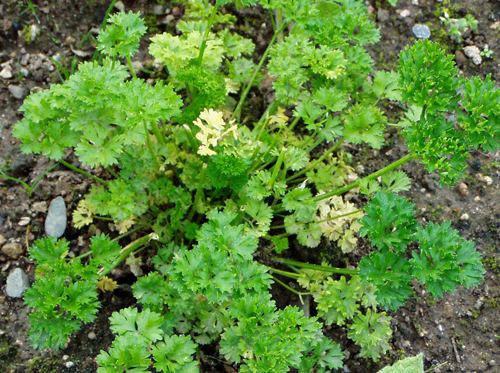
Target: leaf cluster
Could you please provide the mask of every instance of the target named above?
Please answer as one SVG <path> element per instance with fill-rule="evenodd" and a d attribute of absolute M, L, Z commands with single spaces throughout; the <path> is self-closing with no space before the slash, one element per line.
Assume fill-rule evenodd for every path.
<path fill-rule="evenodd" d="M 100 268 L 109 268 L 119 255 L 121 247 L 106 235 L 102 234 L 91 238 L 90 252 L 94 255 L 87 264 L 83 263 L 81 258 L 68 259 L 69 242 L 64 239 L 58 240 L 52 236 L 38 240 L 31 248 L 30 255 L 36 262 L 37 268 L 35 284 L 27 290 L 24 296 L 24 302 L 28 306 L 36 310 L 29 315 L 31 328 L 28 332 L 33 345 L 40 349 L 50 347 L 56 349 L 62 348 L 71 334 L 80 329 L 82 323 L 88 323 L 94 320 L 101 304 L 97 298 L 96 285 L 100 277 L 98 273 Z"/>
<path fill-rule="evenodd" d="M 360 275 L 364 280 L 373 284 L 377 289 L 377 300 L 382 306 L 395 310 L 404 304 L 406 300 L 413 292 L 410 283 L 415 278 L 426 287 L 429 292 L 436 298 L 442 297 L 445 291 L 453 292 L 460 283 L 468 288 L 476 286 L 483 278 L 484 270 L 479 253 L 475 249 L 473 242 L 460 238 L 457 231 L 451 228 L 450 221 L 439 225 L 431 222 L 424 228 L 419 226 L 414 215 L 414 205 L 392 193 L 386 194 L 379 191 L 365 208 L 365 215 L 362 220 L 361 234 L 368 237 L 377 250 L 360 261 Z M 410 249 L 412 243 L 418 243 L 418 249 Z"/>
<path fill-rule="evenodd" d="M 476 287 L 485 272 L 472 242 L 461 239 L 448 223 L 419 226 L 414 215 L 414 206 L 396 194 L 412 185 L 406 173 L 394 169 L 412 159 L 419 159 L 431 170 L 439 171 L 443 183 L 455 182 L 464 172 L 466 155 L 473 149 L 493 151 L 499 148 L 499 93 L 489 76 L 485 79 L 457 77 L 457 68 L 439 46 L 425 40 L 403 50 L 398 72 L 373 71 L 373 61 L 364 46 L 381 38 L 360 0 L 238 0 L 234 1 L 182 0 L 186 15 L 177 25 L 177 35 L 166 33 L 151 37 L 150 52 L 169 75 L 158 72 L 155 86 L 137 77 L 131 60 L 146 29 L 138 14 L 115 14 L 98 39 L 101 58 L 85 63 L 63 83 L 29 96 L 21 108 L 25 115 L 13 130 L 25 153 L 40 153 L 59 161 L 71 149 L 81 164 L 100 171 L 102 179 L 64 163 L 97 181 L 72 214 L 75 227 L 82 227 L 102 218 L 124 237 L 138 231 L 154 232 L 158 239 L 152 270 L 131 285 L 139 305 L 114 313 L 110 321 L 116 338 L 110 349 L 99 354 L 100 372 L 131 371 L 195 372 L 199 369 L 194 356 L 206 344 L 216 343 L 222 356 L 242 372 L 325 372 L 342 366 L 340 347 L 323 336 L 319 319 L 306 317 L 296 307 L 278 309 L 269 292 L 273 279 L 268 266 L 270 250 L 281 254 L 290 247 L 313 249 L 334 241 L 332 249 L 339 253 L 356 252 L 359 234 L 367 238 L 376 249 L 359 263 L 359 270 L 337 269 L 325 266 L 309 271 L 294 263 L 290 272 L 274 269 L 274 273 L 294 278 L 312 294 L 323 322 L 347 327 L 349 337 L 360 347 L 362 356 L 378 359 L 389 347 L 389 317 L 377 308 L 398 309 L 414 291 L 409 284 L 416 278 L 437 298 L 461 285 Z M 38 265 L 36 283 L 26 294 L 26 303 L 33 307 L 31 336 L 35 347 L 61 347 L 70 333 L 94 318 L 99 306 L 95 288 L 111 289 L 117 285 L 104 275 L 122 262 L 138 264 L 138 253 L 149 241 L 149 234 L 123 249 L 102 234 L 91 241 L 89 254 L 69 260 L 67 241 L 40 240 L 31 252 Z M 232 31 L 236 18 L 221 7 L 230 3 L 241 6 L 258 4 L 271 11 L 274 34 L 260 61 L 253 62 L 254 42 Z M 376 150 L 384 147 L 387 125 L 398 126 L 411 153 L 362 179 L 353 166 L 353 150 L 364 144 Z M 265 70 L 273 89 L 262 109 L 252 97 Z M 388 102 L 400 102 L 408 107 L 403 119 L 392 124 L 385 111 Z M 327 277 L 324 272 L 350 274 L 350 279 Z M 356 204 L 369 200 L 363 212 Z"/>

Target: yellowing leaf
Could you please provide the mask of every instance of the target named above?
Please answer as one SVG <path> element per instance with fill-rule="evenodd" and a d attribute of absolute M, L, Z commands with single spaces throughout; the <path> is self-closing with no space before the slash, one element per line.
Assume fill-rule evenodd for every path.
<path fill-rule="evenodd" d="M 103 276 L 99 281 L 97 285 L 97 286 L 101 291 L 106 292 L 115 290 L 118 286 L 117 282 L 110 278 L 106 276 Z"/>

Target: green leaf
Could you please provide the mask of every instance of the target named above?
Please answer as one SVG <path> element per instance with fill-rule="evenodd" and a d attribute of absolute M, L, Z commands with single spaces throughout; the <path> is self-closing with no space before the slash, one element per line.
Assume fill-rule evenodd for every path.
<path fill-rule="evenodd" d="M 482 276 L 485 272 L 478 254 L 475 250 L 473 243 L 464 240 L 459 236 L 458 231 L 450 228 L 451 224 L 449 221 L 439 225 L 430 222 L 425 229 L 419 229 L 415 238 L 419 243 L 419 252 L 412 252 L 413 257 L 410 261 L 412 265 L 413 274 L 418 278 L 420 282 L 427 285 L 427 289 L 436 298 L 443 296 L 445 291 L 454 291 L 457 285 L 463 283 L 470 287 L 477 285 L 482 280 Z"/>
<path fill-rule="evenodd" d="M 111 330 L 115 333 L 125 337 L 128 339 L 133 339 L 137 345 L 145 345 L 162 339 L 163 333 L 160 327 L 162 323 L 162 319 L 161 315 L 146 309 L 141 312 L 134 308 L 126 308 L 118 312 L 114 312 L 110 318 L 111 326 Z"/>
<path fill-rule="evenodd" d="M 359 287 L 353 282 L 346 280 L 345 276 L 341 276 L 340 280 L 334 281 L 331 277 L 324 281 L 320 292 L 314 296 L 315 300 L 318 304 L 318 315 L 324 319 L 326 324 L 330 325 L 334 323 L 338 325 L 345 325 L 346 320 L 352 319 L 358 312 L 359 306 L 357 302 L 361 299 L 362 294 Z"/>
<path fill-rule="evenodd" d="M 365 215 L 361 221 L 363 226 L 360 231 L 362 236 L 368 236 L 373 244 L 381 250 L 392 248 L 397 251 L 404 251 L 409 243 L 413 241 L 413 237 L 418 226 L 414 215 L 414 204 L 407 202 L 404 197 L 399 197 L 393 193 L 377 192 L 369 203 L 365 206 Z"/>
<path fill-rule="evenodd" d="M 384 189 L 389 192 L 397 193 L 403 191 L 408 191 L 412 184 L 412 180 L 408 177 L 404 171 L 393 171 L 382 176 L 382 184 L 384 185 Z"/>
<path fill-rule="evenodd" d="M 193 342 L 189 336 L 180 336 L 174 335 L 172 336 L 165 336 L 165 340 L 152 347 L 152 353 L 155 361 L 154 366 L 158 371 L 169 373 L 195 373 L 199 372 L 198 361 L 193 361 L 193 354 L 195 354 L 198 346 Z"/>
<path fill-rule="evenodd" d="M 272 242 L 274 246 L 274 251 L 275 249 L 276 253 L 281 254 L 281 253 L 289 248 L 289 245 L 288 238 L 284 237 L 280 237 L 274 236 L 272 238 Z"/>
<path fill-rule="evenodd" d="M 92 262 L 96 267 L 101 266 L 106 267 L 113 263 L 120 255 L 121 247 L 116 241 L 112 241 L 110 237 L 104 234 L 96 235 L 91 238 L 90 250 L 92 251 L 93 257 Z"/>
<path fill-rule="evenodd" d="M 123 57 L 132 57 L 138 50 L 141 37 L 145 34 L 147 29 L 144 20 L 140 18 L 140 14 L 129 11 L 129 13 L 121 12 L 113 14 L 108 18 L 108 24 L 106 28 L 99 33 L 97 50 L 102 50 L 104 54 L 113 57 L 119 55 Z"/>
<path fill-rule="evenodd" d="M 414 293 L 410 284 L 414 277 L 411 274 L 411 268 L 407 259 L 387 249 L 371 253 L 370 256 L 362 259 L 359 265 L 360 269 L 360 276 L 365 282 L 373 284 L 376 288 L 376 297 L 379 304 L 386 309 L 396 310 L 405 304 L 406 300 Z"/>
<path fill-rule="evenodd" d="M 100 373 L 114 373 L 118 372 L 137 373 L 149 373 L 148 369 L 151 363 L 150 356 L 151 354 L 143 344 L 138 342 L 131 334 L 118 336 L 114 341 L 108 352 L 101 350 L 100 354 L 96 357 L 96 361 L 99 365 L 97 372 Z"/>
<path fill-rule="evenodd" d="M 386 367 L 378 372 L 379 373 L 424 373 L 423 355 L 422 353 L 418 355 L 413 357 L 407 357 L 395 363 L 391 366 Z"/>
<path fill-rule="evenodd" d="M 403 102 L 421 107 L 425 107 L 427 113 L 434 113 L 438 111 L 452 111 L 457 108 L 460 97 L 456 92 L 462 84 L 462 78 L 457 78 L 458 70 L 454 63 L 452 55 L 447 55 L 438 43 L 433 43 L 428 40 L 418 40 L 412 46 L 408 46 L 400 53 L 399 64 L 400 83 Z"/>
<path fill-rule="evenodd" d="M 273 211 L 271 207 L 266 203 L 262 201 L 250 200 L 245 206 L 245 211 L 248 215 L 252 217 L 253 221 L 250 225 L 249 231 L 259 237 L 265 235 L 269 230 L 270 226 L 273 216 Z"/>
<path fill-rule="evenodd" d="M 45 263 L 51 264 L 59 261 L 67 256 L 69 251 L 69 242 L 63 238 L 59 240 L 55 237 L 45 237 L 38 240 L 34 243 L 30 249 L 30 258 L 36 260 L 38 265 L 40 266 Z"/>
<path fill-rule="evenodd" d="M 286 210 L 290 212 L 295 211 L 296 213 L 297 220 L 303 222 L 308 222 L 313 220 L 313 216 L 316 211 L 317 207 L 312 197 L 312 194 L 309 188 L 295 188 L 286 194 L 283 200 L 283 206 Z"/>
<path fill-rule="evenodd" d="M 388 72 L 384 71 L 377 71 L 374 73 L 373 86 L 373 90 L 375 94 L 378 99 L 385 98 L 395 101 L 400 101 L 402 98 L 401 93 L 399 87 L 399 75 L 397 72 L 393 71 Z"/>
<path fill-rule="evenodd" d="M 358 346 L 361 346 L 360 356 L 378 360 L 381 356 L 383 354 L 390 349 L 389 340 L 393 334 L 389 323 L 392 317 L 388 316 L 387 317 L 385 312 L 380 313 L 374 312 L 370 309 L 368 309 L 365 315 L 359 314 L 353 319 L 353 323 L 349 328 L 348 337 L 352 339 Z"/>
<path fill-rule="evenodd" d="M 365 142 L 376 149 L 380 149 L 384 141 L 384 128 L 386 121 L 384 114 L 377 108 L 373 106 L 364 106 L 360 104 L 357 104 L 350 109 L 347 113 L 343 115 L 344 123 L 344 140 L 355 144 L 359 144 Z"/>

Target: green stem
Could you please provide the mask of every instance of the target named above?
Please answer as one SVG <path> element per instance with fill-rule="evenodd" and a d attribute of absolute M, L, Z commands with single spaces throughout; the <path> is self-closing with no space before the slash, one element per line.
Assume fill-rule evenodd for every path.
<path fill-rule="evenodd" d="M 306 263 L 296 261 L 288 259 L 275 257 L 273 259 L 278 262 L 285 264 L 302 268 L 310 269 L 327 272 L 331 273 L 351 275 L 358 275 L 360 270 L 352 270 L 343 268 L 339 268 L 326 266 L 317 265 Z"/>
<path fill-rule="evenodd" d="M 298 274 L 294 273 L 277 269 L 270 267 L 270 270 L 275 273 L 286 277 L 294 279 L 297 279 L 301 276 Z"/>
<path fill-rule="evenodd" d="M 277 178 L 279 170 L 280 170 L 281 166 L 283 163 L 286 152 L 286 148 L 283 148 L 280 153 L 275 165 L 274 166 L 272 175 L 270 180 L 268 184 L 268 189 L 272 189 Z"/>
<path fill-rule="evenodd" d="M 185 130 L 188 141 L 193 151 L 195 152 L 197 151 L 199 147 L 197 141 L 190 128 L 186 123 L 183 127 Z"/>
<path fill-rule="evenodd" d="M 147 146 L 150 153 L 157 169 L 158 171 L 161 167 L 161 166 L 157 158 L 157 156 L 153 148 L 153 145 L 151 141 L 150 136 L 149 130 L 146 122 L 144 120 L 143 125 L 144 123 L 144 128 Z"/>
<path fill-rule="evenodd" d="M 343 187 L 339 188 L 327 193 L 319 195 L 313 198 L 317 202 L 329 198 L 333 196 L 338 195 L 345 193 L 350 190 L 359 186 L 362 180 L 372 180 L 377 178 L 385 174 L 418 157 L 415 153 L 411 153 L 400 159 L 372 174 L 362 179 L 359 179 Z"/>
<path fill-rule="evenodd" d="M 361 208 L 356 210 L 355 210 L 351 212 L 335 216 L 322 220 L 315 222 L 319 224 L 320 223 L 328 222 L 336 219 L 351 215 L 358 213 L 364 210 Z"/>
<path fill-rule="evenodd" d="M 91 178 L 96 181 L 106 186 L 108 185 L 108 182 L 98 177 L 84 171 L 74 166 L 67 162 L 62 159 L 61 159 L 58 161 L 68 168 L 87 177 Z"/>
<path fill-rule="evenodd" d="M 292 131 L 296 125 L 297 125 L 301 118 L 302 117 L 295 117 L 291 124 L 290 125 L 288 129 L 290 130 L 288 131 Z"/>
<path fill-rule="evenodd" d="M 56 163 L 48 168 L 38 176 L 32 184 L 28 193 L 29 198 L 33 192 L 36 188 L 40 180 L 49 172 L 59 165 L 60 164 Z"/>
<path fill-rule="evenodd" d="M 280 30 L 278 33 L 278 38 L 277 36 L 278 43 L 282 43 L 284 39 L 283 34 L 283 27 L 282 29 L 283 23 L 283 12 L 281 9 L 277 9 L 279 10 L 276 10 L 276 29 Z"/>
<path fill-rule="evenodd" d="M 202 168 L 202 169 L 198 183 L 198 187 L 196 193 L 193 204 L 187 218 L 188 221 L 191 221 L 202 198 L 204 194 L 203 189 L 203 185 L 204 185 L 207 168 L 205 164 L 204 164 Z"/>
<path fill-rule="evenodd" d="M 137 79 L 137 76 L 135 72 L 134 68 L 132 64 L 131 58 L 132 57 L 128 56 L 126 58 L 129 69 L 133 77 L 133 78 Z"/>
<path fill-rule="evenodd" d="M 136 240 L 132 242 L 126 246 L 121 250 L 121 254 L 118 258 L 110 267 L 106 268 L 102 268 L 99 272 L 100 276 L 105 276 L 108 274 L 122 262 L 134 251 L 151 240 L 154 239 L 154 240 L 158 239 L 157 235 L 151 233 Z"/>
<path fill-rule="evenodd" d="M 324 153 L 321 157 L 316 160 L 309 166 L 301 171 L 297 173 L 285 180 L 286 183 L 289 183 L 291 181 L 316 168 L 318 164 L 319 164 L 338 148 L 342 142 L 340 138 L 333 146 Z"/>
<path fill-rule="evenodd" d="M 209 34 L 211 28 L 215 19 L 216 15 L 217 15 L 218 7 L 217 5 L 213 5 L 212 12 L 205 31 L 203 36 L 202 43 L 200 47 L 200 50 L 198 58 L 198 65 L 202 66 L 203 55 L 207 45 L 207 41 Z"/>
<path fill-rule="evenodd" d="M 302 296 L 305 295 L 311 295 L 314 293 L 308 292 L 309 293 L 300 292 L 287 285 L 283 282 L 274 276 L 273 275 L 274 280 L 280 284 L 288 290 L 297 295 L 298 295 L 303 305 Z"/>
<path fill-rule="evenodd" d="M 165 137 L 163 133 L 160 130 L 156 122 L 154 122 L 151 124 L 152 130 L 153 132 L 158 141 L 161 145 L 166 145 L 167 142 Z"/>
<path fill-rule="evenodd" d="M 241 96 L 237 106 L 231 118 L 232 119 L 238 118 L 238 122 L 240 122 L 240 117 L 242 108 L 247 96 L 251 89 L 253 84 L 267 57 L 270 52 L 271 48 L 276 40 L 277 36 L 288 26 L 288 23 L 284 23 L 281 28 L 277 30 L 277 31 L 273 36 L 267 48 L 259 62 L 258 66 L 256 67 L 252 76 Z"/>
<path fill-rule="evenodd" d="M 21 184 L 25 187 L 28 194 L 28 196 L 31 192 L 31 187 L 27 183 L 20 179 L 13 177 L 8 176 L 3 174 L 0 174 L 0 178 L 3 178 L 20 183 Z"/>
<path fill-rule="evenodd" d="M 127 232 L 112 239 L 112 241 L 116 241 L 117 242 L 123 238 L 129 235 L 142 229 L 146 226 L 146 224 L 142 224 L 137 227 L 128 231 Z"/>

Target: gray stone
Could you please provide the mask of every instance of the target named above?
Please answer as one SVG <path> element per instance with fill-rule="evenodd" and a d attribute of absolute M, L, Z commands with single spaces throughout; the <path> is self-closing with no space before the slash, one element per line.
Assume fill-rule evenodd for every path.
<path fill-rule="evenodd" d="M 17 298 L 21 297 L 23 292 L 29 287 L 29 281 L 28 277 L 24 271 L 20 268 L 16 268 L 10 273 L 7 279 L 6 283 L 6 294 L 11 297 Z"/>
<path fill-rule="evenodd" d="M 5 254 L 10 258 L 15 260 L 19 258 L 23 253 L 23 248 L 21 244 L 16 242 L 11 242 L 13 243 L 8 243 L 3 246 L 1 250 L 4 254 Z"/>
<path fill-rule="evenodd" d="M 21 86 L 17 85 L 10 85 L 9 84 L 8 89 L 12 95 L 13 96 L 17 99 L 24 99 L 27 95 L 27 89 Z"/>
<path fill-rule="evenodd" d="M 432 35 L 428 26 L 419 24 L 415 24 L 412 29 L 413 34 L 419 39 L 427 39 Z"/>
<path fill-rule="evenodd" d="M 0 77 L 4 79 L 11 79 L 13 76 L 12 70 L 10 66 L 11 65 L 6 65 L 0 72 Z"/>
<path fill-rule="evenodd" d="M 470 46 L 467 46 L 463 48 L 464 53 L 467 57 L 471 58 L 474 64 L 479 65 L 482 63 L 482 58 L 480 54 L 480 51 L 478 47 L 474 45 Z"/>
<path fill-rule="evenodd" d="M 377 12 L 377 20 L 380 22 L 386 22 L 389 20 L 390 16 L 390 15 L 389 11 L 385 9 L 379 8 Z"/>
<path fill-rule="evenodd" d="M 45 231 L 47 236 L 55 237 L 59 238 L 63 235 L 67 225 L 67 213 L 66 206 L 65 202 L 63 198 L 59 196 L 51 201 L 48 212 L 45 222 Z"/>
<path fill-rule="evenodd" d="M 162 5 L 158 5 L 154 6 L 153 10 L 156 15 L 163 15 L 164 13 L 164 9 Z"/>

